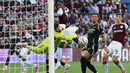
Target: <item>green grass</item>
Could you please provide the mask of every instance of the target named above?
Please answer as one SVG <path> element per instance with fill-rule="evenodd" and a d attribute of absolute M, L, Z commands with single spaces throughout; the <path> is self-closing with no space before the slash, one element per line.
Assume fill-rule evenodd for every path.
<path fill-rule="evenodd" d="M 70 62 L 68 63 L 72 65 L 71 66 L 67 73 L 81 73 L 80 62 Z M 10 68 L 6 71 L 2 72 L 1 70 L 0 71 L 0 73 L 20 73 L 20 69 L 21 71 L 19 64 L 9 64 Z M 113 62 L 109 62 L 109 73 L 121 73 L 121 71 Z M 103 66 L 101 62 L 92 62 L 92 64 L 96 67 L 98 72 L 100 73 L 104 73 L 104 71 Z M 127 70 L 127 73 L 130 73 L 130 62 L 122 62 L 122 63 Z M 43 63 L 40 63 L 40 68 L 38 73 L 45 73 L 45 66 L 43 66 Z M 28 68 L 28 73 L 35 73 L 34 70 L 34 68 L 29 66 L 28 66 L 27 70 Z M 57 72 L 54 73 L 63 73 L 64 67 L 61 68 L 55 71 Z M 88 68 L 86 73 L 92 73 Z M 0 64 L 0 69 L 1 69 L 3 66 L 3 64 Z M 44 72 L 43 70 L 44 68 Z"/>

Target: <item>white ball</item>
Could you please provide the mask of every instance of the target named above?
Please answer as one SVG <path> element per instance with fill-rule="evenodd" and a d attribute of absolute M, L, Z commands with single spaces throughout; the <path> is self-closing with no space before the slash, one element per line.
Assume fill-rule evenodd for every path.
<path fill-rule="evenodd" d="M 81 44 L 83 48 L 84 47 L 87 46 L 88 42 L 88 40 L 86 36 L 83 36 L 79 37 L 78 41 L 80 46 Z"/>

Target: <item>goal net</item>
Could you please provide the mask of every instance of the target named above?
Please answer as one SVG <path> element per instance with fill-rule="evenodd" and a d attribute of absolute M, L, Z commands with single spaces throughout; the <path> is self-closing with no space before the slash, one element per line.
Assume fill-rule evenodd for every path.
<path fill-rule="evenodd" d="M 26 51 L 21 49 L 26 48 L 26 44 L 32 45 L 35 46 L 41 42 L 44 41 L 45 38 L 48 37 L 48 14 L 47 1 L 49 0 L 0 0 L 0 73 L 23 73 L 23 69 L 27 70 L 27 73 L 36 73 L 37 67 L 39 67 L 37 73 L 46 73 L 46 69 L 45 71 L 46 66 L 45 64 L 46 54 L 37 54 L 34 52 L 28 51 L 28 52 L 23 54 L 23 56 L 18 56 L 20 55 L 16 53 L 20 53 L 22 51 Z M 20 64 L 21 61 L 22 60 L 18 58 L 22 58 L 22 59 L 24 63 Z M 10 54 L 10 57 L 9 62 L 7 61 L 9 56 Z M 3 70 L 3 69 L 6 65 L 7 67 L 7 68 Z M 21 65 L 25 64 L 24 65 L 24 66 Z"/>

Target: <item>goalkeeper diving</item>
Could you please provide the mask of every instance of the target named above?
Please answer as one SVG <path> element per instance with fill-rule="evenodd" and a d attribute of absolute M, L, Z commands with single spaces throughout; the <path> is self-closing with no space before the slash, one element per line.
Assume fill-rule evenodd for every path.
<path fill-rule="evenodd" d="M 76 34 L 75 33 L 78 28 L 74 26 L 71 26 L 63 30 L 61 26 L 58 24 L 54 24 L 54 41 L 55 53 L 58 49 L 56 48 L 59 47 L 62 41 L 62 40 L 71 41 L 72 41 L 72 39 L 76 37 Z M 40 43 L 36 46 L 27 45 L 27 48 L 34 52 L 36 52 L 38 54 L 46 53 L 47 54 L 46 63 L 47 64 L 46 68 L 46 72 L 48 73 L 49 73 L 48 70 L 49 72 L 49 68 L 48 63 L 49 63 L 48 58 L 48 51 L 49 45 L 48 47 L 49 43 L 49 38 L 47 37 L 44 41 Z M 57 69 L 62 65 L 62 66 L 66 67 L 64 69 L 64 73 L 66 73 L 67 69 L 71 66 L 68 64 L 66 64 L 62 62 L 61 61 L 60 64 L 60 65 L 58 64 L 59 65 L 58 67 L 57 64 L 56 64 L 56 67 L 55 71 Z M 55 58 L 55 64 L 56 62 L 57 63 L 60 63 L 59 62 L 56 61 L 58 61 L 59 60 Z M 60 51 L 61 53 L 59 54 L 62 54 L 62 51 Z M 63 56 L 61 55 L 60 55 L 61 57 Z"/>
<path fill-rule="evenodd" d="M 62 29 L 59 25 L 60 24 L 55 24 L 54 27 L 55 31 L 54 29 L 54 43 L 55 49 L 60 45 L 61 41 L 61 40 L 65 40 L 70 41 L 75 37 L 75 33 L 73 32 L 68 35 L 69 34 L 65 35 L 64 35 L 61 33 Z M 39 54 L 44 53 L 48 53 L 48 51 L 49 45 L 48 47 L 49 43 L 49 39 L 48 36 L 45 40 L 36 46 L 33 46 L 27 45 L 28 49 L 30 49 L 30 50 Z"/>

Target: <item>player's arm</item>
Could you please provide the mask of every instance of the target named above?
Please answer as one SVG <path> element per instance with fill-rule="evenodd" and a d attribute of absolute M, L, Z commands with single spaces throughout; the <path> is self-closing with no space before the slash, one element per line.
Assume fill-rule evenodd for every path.
<path fill-rule="evenodd" d="M 56 38 L 60 38 L 62 40 L 66 40 L 71 41 L 74 37 L 74 33 L 69 34 L 71 35 L 65 36 L 66 35 L 58 34 L 56 31 L 54 34 Z"/>
<path fill-rule="evenodd" d="M 130 33 L 130 29 L 128 25 L 127 24 L 123 24 L 125 25 L 125 29 L 126 29 L 128 33 Z"/>
<path fill-rule="evenodd" d="M 104 47 L 107 47 L 107 40 L 108 34 L 106 34 L 105 31 L 102 35 L 102 37 L 104 41 Z"/>

